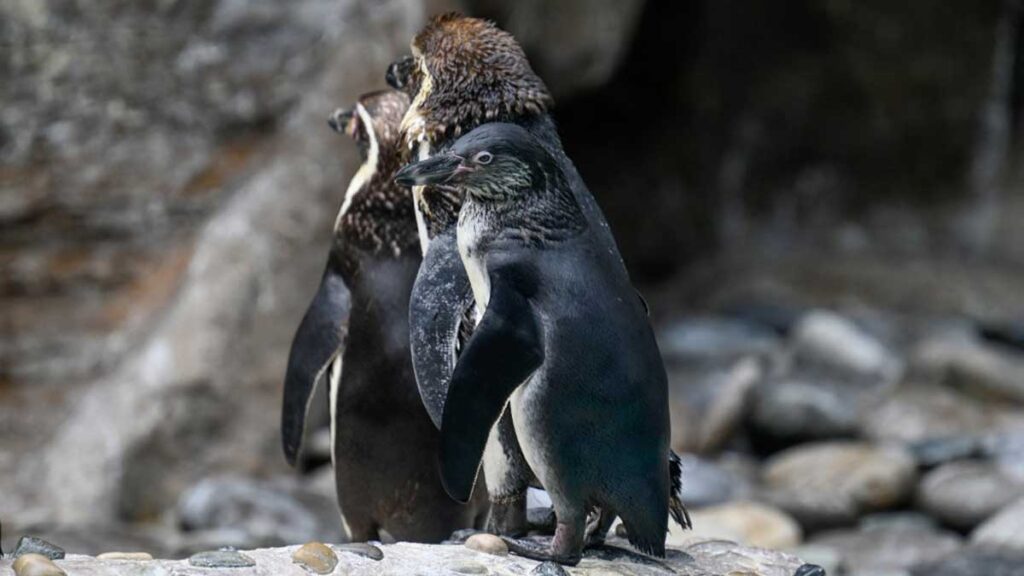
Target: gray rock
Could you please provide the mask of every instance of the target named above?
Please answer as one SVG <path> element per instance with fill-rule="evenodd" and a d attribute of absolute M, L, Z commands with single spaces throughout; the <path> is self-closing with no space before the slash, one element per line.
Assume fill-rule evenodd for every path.
<path fill-rule="evenodd" d="M 973 528 L 1002 508 L 1024 496 L 1024 484 L 1008 476 L 994 463 L 982 461 L 959 461 L 942 465 L 924 476 L 917 490 L 917 500 L 919 507 L 949 526 L 962 530 Z"/>
<path fill-rule="evenodd" d="M 256 561 L 251 557 L 238 551 L 230 550 L 218 550 L 201 552 L 191 555 L 188 561 L 190 565 L 202 568 L 241 568 L 252 567 L 256 565 Z"/>
<path fill-rule="evenodd" d="M 196 247 L 179 259 L 180 275 L 154 280 L 172 287 L 173 297 L 161 301 L 160 323 L 146 324 L 145 336 L 130 340 L 132 354 L 95 384 L 81 390 L 42 458 L 30 492 L 47 493 L 47 516 L 55 521 L 84 522 L 153 517 L 172 506 L 180 491 L 214 470 L 245 470 L 268 475 L 287 469 L 279 449 L 280 376 L 284 372 L 289 342 L 308 302 L 305 296 L 322 271 L 322 250 L 329 231 L 355 150 L 324 126 L 324 114 L 381 82 L 381 72 L 392 58 L 408 49 L 408 41 L 426 14 L 416 0 L 391 0 L 373 3 L 308 0 L 285 7 L 270 2 L 250 3 L 222 0 L 201 8 L 174 10 L 173 23 L 159 10 L 145 11 L 146 18 L 120 20 L 117 30 L 136 30 L 129 45 L 103 47 L 96 54 L 122 54 L 130 60 L 111 84 L 116 90 L 140 85 L 138 73 L 153 81 L 140 101 L 161 103 L 171 125 L 187 122 L 191 113 L 178 111 L 183 105 L 200 111 L 196 123 L 202 129 L 207 109 L 223 112 L 225 117 L 208 119 L 214 125 L 231 125 L 245 119 L 277 119 L 271 155 L 248 165 L 245 172 L 221 174 L 231 189 L 186 245 Z M 79 138 L 105 157 L 118 155 L 108 144 L 123 138 L 119 151 L 140 148 L 138 138 L 124 138 L 118 129 L 103 138 L 85 124 Z M 147 198 L 175 197 L 199 169 L 192 169 L 177 186 L 111 178 Z M 165 59 L 137 58 L 153 28 L 174 52 Z M 171 134 L 156 140 L 161 149 L 185 152 L 213 144 Z M 130 175 L 164 172 L 132 153 L 124 158 Z M 103 12 L 94 15 L 103 25 L 95 37 L 100 42 L 114 41 L 120 35 L 107 33 L 110 22 Z M 309 82 L 296 82 L 282 70 L 303 70 L 319 61 L 321 69 L 298 73 Z M 195 162 L 174 153 L 161 160 L 161 166 Z M 49 119 L 75 113 L 59 99 Z M 144 121 L 134 134 L 159 134 L 158 127 Z M 100 91 L 90 102 L 111 102 L 110 93 Z M 77 175 L 89 171 L 62 169 L 61 174 Z M 175 78 L 190 78 L 180 85 L 167 85 Z M 260 80 L 233 82 L 237 75 Z M 118 205 L 116 194 L 103 205 Z M 87 78 L 89 71 L 69 67 Z M 54 93 L 78 94 L 77 88 Z"/>
<path fill-rule="evenodd" d="M 710 363 L 733 362 L 743 357 L 766 355 L 780 347 L 781 342 L 774 332 L 767 328 L 744 321 L 720 317 L 693 317 L 675 321 L 658 332 L 659 348 L 667 362 L 693 362 Z"/>
<path fill-rule="evenodd" d="M 954 556 L 961 547 L 960 539 L 953 533 L 912 526 L 889 525 L 863 526 L 857 529 L 849 529 L 822 533 L 809 540 L 810 545 L 834 549 L 840 557 L 841 573 L 886 573 L 890 571 L 905 570 L 919 563 Z"/>
<path fill-rule="evenodd" d="M 1024 553 L 1024 499 L 1019 499 L 1005 507 L 974 529 L 970 536 L 971 543 L 980 547 L 1007 549 Z"/>
<path fill-rule="evenodd" d="M 687 506 L 696 508 L 718 504 L 744 497 L 752 492 L 751 482 L 739 474 L 708 459 L 691 454 L 684 454 L 680 456 L 682 464 L 684 482 L 682 488 L 683 500 Z"/>
<path fill-rule="evenodd" d="M 977 339 L 954 338 L 941 338 L 925 342 L 915 352 L 915 361 L 940 375 L 945 383 L 965 392 L 982 398 L 1024 403 L 1024 355 L 1009 348 L 985 343 Z"/>
<path fill-rule="evenodd" d="M 587 553 L 579 566 L 567 571 L 574 574 L 595 575 L 628 574 L 632 576 L 664 576 L 671 573 L 680 576 L 705 576 L 734 573 L 751 573 L 763 576 L 790 576 L 803 562 L 795 556 L 781 552 L 745 547 L 730 542 L 694 538 L 682 548 L 669 548 L 665 560 L 655 560 L 619 547 L 627 545 L 621 541 L 596 553 Z M 529 574 L 540 566 L 538 562 L 513 555 L 495 556 L 477 553 L 462 546 L 430 545 L 407 543 L 382 545 L 385 551 L 384 558 L 378 562 L 358 556 L 340 554 L 338 564 L 333 573 L 349 576 L 378 576 L 382 574 L 416 574 L 429 575 L 451 573 L 453 566 L 471 573 L 512 574 Z M 142 565 L 120 561 L 106 561 L 87 556 L 71 555 L 60 564 L 70 574 L 77 576 L 196 576 L 212 574 L 214 569 L 197 567 L 186 560 L 155 560 Z M 290 546 L 281 548 L 267 548 L 234 552 L 248 557 L 256 563 L 256 570 L 215 570 L 225 574 L 303 574 L 304 570 L 293 563 L 292 556 L 300 547 Z M 0 560 L 0 573 L 10 566 L 10 560 Z"/>
<path fill-rule="evenodd" d="M 902 362 L 893 355 L 876 339 L 847 319 L 837 314 L 822 310 L 807 313 L 797 324 L 792 335 L 792 345 L 797 359 L 811 365 L 819 365 L 834 368 L 854 375 L 880 378 L 887 381 L 894 381 L 902 371 Z"/>
<path fill-rule="evenodd" d="M 699 369 L 695 371 L 675 368 L 669 370 L 670 414 L 672 422 L 672 447 L 680 452 L 716 452 L 731 440 L 741 423 L 747 408 L 750 391 L 761 379 L 763 370 L 760 363 L 752 358 L 746 358 L 735 363 L 727 369 L 716 368 L 709 370 Z"/>
<path fill-rule="evenodd" d="M 854 441 L 836 441 L 802 445 L 779 453 L 766 462 L 763 472 L 763 479 L 771 501 L 796 517 L 804 527 L 814 528 L 847 523 L 862 513 L 894 507 L 905 501 L 912 491 L 916 477 L 916 465 L 907 451 L 895 446 L 882 447 Z"/>
<path fill-rule="evenodd" d="M 344 553 L 352 554 L 375 561 L 379 561 L 384 558 L 384 554 L 381 548 L 372 544 L 362 543 L 350 543 L 334 546 L 337 551 Z"/>
<path fill-rule="evenodd" d="M 24 536 L 19 539 L 12 555 L 15 559 L 25 554 L 38 554 L 53 560 L 63 559 L 65 555 L 64 549 L 40 538 L 29 536 Z"/>
<path fill-rule="evenodd" d="M 826 576 L 826 572 L 824 568 L 820 566 L 812 564 L 804 564 L 797 569 L 793 576 Z"/>
<path fill-rule="evenodd" d="M 942 558 L 924 562 L 915 566 L 911 570 L 912 576 L 1024 576 L 1024 555 L 1017 553 L 967 549 L 960 553 Z"/>
<path fill-rule="evenodd" d="M 205 531 L 221 529 L 231 529 L 245 534 L 242 546 L 255 546 L 282 545 L 289 542 L 313 540 L 327 535 L 340 536 L 335 527 L 339 524 L 333 502 L 307 495 L 308 506 L 297 498 L 295 485 L 287 488 L 283 485 L 234 475 L 226 475 L 204 479 L 184 492 L 179 499 L 176 509 L 179 525 L 187 531 Z M 324 517 L 319 517 L 315 511 L 325 509 L 330 512 Z"/>
<path fill-rule="evenodd" d="M 930 468 L 952 461 L 970 458 L 980 455 L 983 449 L 983 440 L 975 436 L 967 435 L 965 436 L 956 436 L 931 438 L 915 442 L 908 447 L 920 466 Z"/>
<path fill-rule="evenodd" d="M 766 383 L 756 387 L 752 394 L 751 407 L 749 419 L 755 438 L 766 436 L 776 443 L 786 446 L 803 441 L 833 439 L 853 436 L 858 426 L 858 399 L 848 390 L 836 383 L 786 380 L 781 382 Z"/>
<path fill-rule="evenodd" d="M 560 565 L 554 562 L 547 561 L 540 564 L 530 571 L 530 576 L 569 576 L 568 572 Z"/>
<path fill-rule="evenodd" d="M 866 407 L 861 413 L 860 431 L 865 437 L 880 441 L 895 441 L 905 443 L 916 443 L 932 439 L 983 434 L 998 426 L 1001 417 L 998 410 L 976 399 L 945 387 L 912 382 L 903 384 L 885 392 Z"/>

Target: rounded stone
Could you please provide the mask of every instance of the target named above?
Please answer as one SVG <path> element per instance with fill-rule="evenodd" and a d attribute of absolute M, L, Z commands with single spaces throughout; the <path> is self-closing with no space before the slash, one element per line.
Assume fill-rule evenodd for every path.
<path fill-rule="evenodd" d="M 292 561 L 317 574 L 330 574 L 338 564 L 338 559 L 334 551 L 324 544 L 319 542 L 310 542 L 300 547 L 292 556 Z"/>
<path fill-rule="evenodd" d="M 498 556 L 506 556 L 508 553 L 508 546 L 502 539 L 492 534 L 484 533 L 478 533 L 469 537 L 464 544 L 466 548 L 480 552 Z"/>
<path fill-rule="evenodd" d="M 146 552 L 121 552 L 114 551 L 110 552 L 102 553 L 95 557 L 99 560 L 124 561 L 149 561 L 153 560 L 152 555 Z"/>
<path fill-rule="evenodd" d="M 918 488 L 917 499 L 921 509 L 948 525 L 963 530 L 973 528 L 1001 509 L 1024 495 L 1024 484 L 1002 472 L 997 465 L 990 462 L 958 461 L 942 465 L 925 475 Z"/>
<path fill-rule="evenodd" d="M 970 536 L 970 542 L 974 545 L 981 547 L 1011 551 L 1019 554 L 1024 551 L 1024 498 L 1008 505 L 974 529 Z"/>
<path fill-rule="evenodd" d="M 34 553 L 24 553 L 15 560 L 12 567 L 16 576 L 64 576 L 66 573 L 60 568 L 49 558 L 40 554 Z"/>
<path fill-rule="evenodd" d="M 475 562 L 466 561 L 453 564 L 449 566 L 449 569 L 460 574 L 488 574 L 488 568 L 482 564 Z"/>
<path fill-rule="evenodd" d="M 65 551 L 61 548 L 51 543 L 39 538 L 31 536 L 23 536 L 18 540 L 13 555 L 16 559 L 25 554 L 39 554 L 51 560 L 63 559 L 65 556 Z"/>
<path fill-rule="evenodd" d="M 384 557 L 383 551 L 379 547 L 365 543 L 351 543 L 339 545 L 335 547 L 338 551 L 354 554 L 363 557 L 376 561 L 381 561 Z"/>
<path fill-rule="evenodd" d="M 763 476 L 771 501 L 793 515 L 806 527 L 819 527 L 847 523 L 862 513 L 891 508 L 903 503 L 912 492 L 916 479 L 916 463 L 907 451 L 895 446 L 888 447 L 853 441 L 847 442 L 823 442 L 801 445 L 774 455 L 765 465 Z"/>
<path fill-rule="evenodd" d="M 560 565 L 551 561 L 547 561 L 538 565 L 530 572 L 530 576 L 569 576 L 568 572 Z"/>
<path fill-rule="evenodd" d="M 803 538 L 800 526 L 791 516 L 776 508 L 765 504 L 747 501 L 737 501 L 695 510 L 691 514 L 695 530 L 682 532 L 675 530 L 673 525 L 667 544 L 682 545 L 687 540 L 694 537 L 721 538 L 735 541 L 748 546 L 777 549 L 791 548 L 799 544 Z"/>
<path fill-rule="evenodd" d="M 189 558 L 189 563 L 193 566 L 207 568 L 234 568 L 253 567 L 257 564 L 251 557 L 233 550 L 219 550 L 215 551 L 207 551 L 196 553 Z"/>
<path fill-rule="evenodd" d="M 793 575 L 795 576 L 826 576 L 826 571 L 820 566 L 812 564 L 802 564 Z"/>

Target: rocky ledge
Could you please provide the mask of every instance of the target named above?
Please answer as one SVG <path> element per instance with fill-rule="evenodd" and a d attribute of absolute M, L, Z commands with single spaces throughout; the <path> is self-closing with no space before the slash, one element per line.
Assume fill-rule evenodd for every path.
<path fill-rule="evenodd" d="M 740 574 L 755 576 L 817 576 L 825 573 L 819 568 L 804 564 L 795 556 L 780 552 L 742 546 L 728 541 L 695 538 L 678 547 L 671 547 L 665 560 L 656 560 L 628 551 L 625 541 L 615 538 L 603 549 L 589 551 L 579 566 L 568 568 L 509 555 L 501 545 L 486 552 L 463 545 L 429 545 L 406 543 L 383 545 L 325 545 L 317 543 L 295 546 L 238 551 L 203 552 L 184 560 L 151 560 L 144 554 L 105 554 L 98 556 L 71 555 L 53 561 L 41 555 L 0 560 L 0 575 L 10 574 L 12 569 L 19 576 L 88 576 L 111 575 L 152 576 L 223 575 L 296 575 L 317 574 L 354 575 L 518 575 L 658 576 L 666 574 L 701 576 Z"/>

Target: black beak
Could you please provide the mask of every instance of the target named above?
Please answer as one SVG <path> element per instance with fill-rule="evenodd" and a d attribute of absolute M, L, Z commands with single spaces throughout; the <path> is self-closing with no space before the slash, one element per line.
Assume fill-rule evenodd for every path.
<path fill-rule="evenodd" d="M 453 154 L 442 154 L 407 165 L 393 175 L 395 182 L 403 186 L 417 186 L 442 184 L 448 182 L 456 173 L 460 171 L 462 158 Z"/>
<path fill-rule="evenodd" d="M 354 110 L 347 110 L 339 108 L 332 113 L 327 122 L 331 129 L 339 133 L 345 133 L 346 127 L 354 115 Z"/>
<path fill-rule="evenodd" d="M 388 66 L 385 77 L 386 83 L 391 87 L 397 90 L 403 90 L 408 83 L 409 77 L 414 61 L 413 57 L 407 55 L 393 62 Z"/>

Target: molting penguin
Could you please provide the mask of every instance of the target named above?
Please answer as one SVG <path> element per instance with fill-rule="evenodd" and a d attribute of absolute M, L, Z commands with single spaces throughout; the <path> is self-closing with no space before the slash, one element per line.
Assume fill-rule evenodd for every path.
<path fill-rule="evenodd" d="M 403 90 L 414 100 L 402 123 L 405 141 L 422 158 L 451 145 L 455 138 L 484 122 L 500 119 L 530 124 L 560 150 L 557 135 L 545 112 L 553 102 L 543 82 L 532 70 L 522 50 L 512 36 L 486 21 L 450 13 L 435 18 L 411 41 L 412 55 L 398 60 L 389 67 L 386 78 L 392 87 Z M 456 245 L 455 225 L 460 204 L 459 196 L 442 187 L 413 187 L 420 242 L 425 255 L 410 304 L 414 367 L 424 402 L 435 424 L 439 425 L 447 387 L 457 357 L 479 315 Z M 510 415 L 505 417 L 496 426 L 485 457 L 484 473 L 491 499 L 491 514 L 487 529 L 502 534 L 517 534 L 526 531 L 526 488 L 534 481 L 516 441 Z"/>
<path fill-rule="evenodd" d="M 623 519 L 630 542 L 642 552 L 662 557 L 669 513 L 684 527 L 690 524 L 678 494 L 678 464 L 670 453 L 666 374 L 642 301 L 637 298 L 620 258 L 607 250 L 602 232 L 594 226 L 572 186 L 563 164 L 523 127 L 505 123 L 484 124 L 458 140 L 449 150 L 403 168 L 395 177 L 403 185 L 437 185 L 464 195 L 457 226 L 457 246 L 482 316 L 454 369 L 443 410 L 440 458 L 443 484 L 453 498 L 464 502 L 470 498 L 490 430 L 508 405 L 526 460 L 552 498 L 558 523 L 549 551 L 524 542 L 510 541 L 511 550 L 526 556 L 577 564 L 587 540 L 587 513 L 596 508 L 602 512 L 595 531 L 602 533 L 617 513 Z"/>
<path fill-rule="evenodd" d="M 398 540 L 439 542 L 458 529 L 475 526 L 483 506 L 455 504 L 445 493 L 437 477 L 435 456 L 439 435 L 424 409 L 416 388 L 409 349 L 408 300 L 421 261 L 410 193 L 393 182 L 392 175 L 406 158 L 397 128 L 410 100 L 397 90 L 364 94 L 351 112 L 336 112 L 329 121 L 332 127 L 351 136 L 358 143 L 363 161 L 348 186 L 336 221 L 327 265 L 318 290 L 292 342 L 285 382 L 282 427 L 284 452 L 293 465 L 299 453 L 308 405 L 318 382 L 327 381 L 330 399 L 332 454 L 340 510 L 351 540 L 379 540 L 381 528 Z"/>

